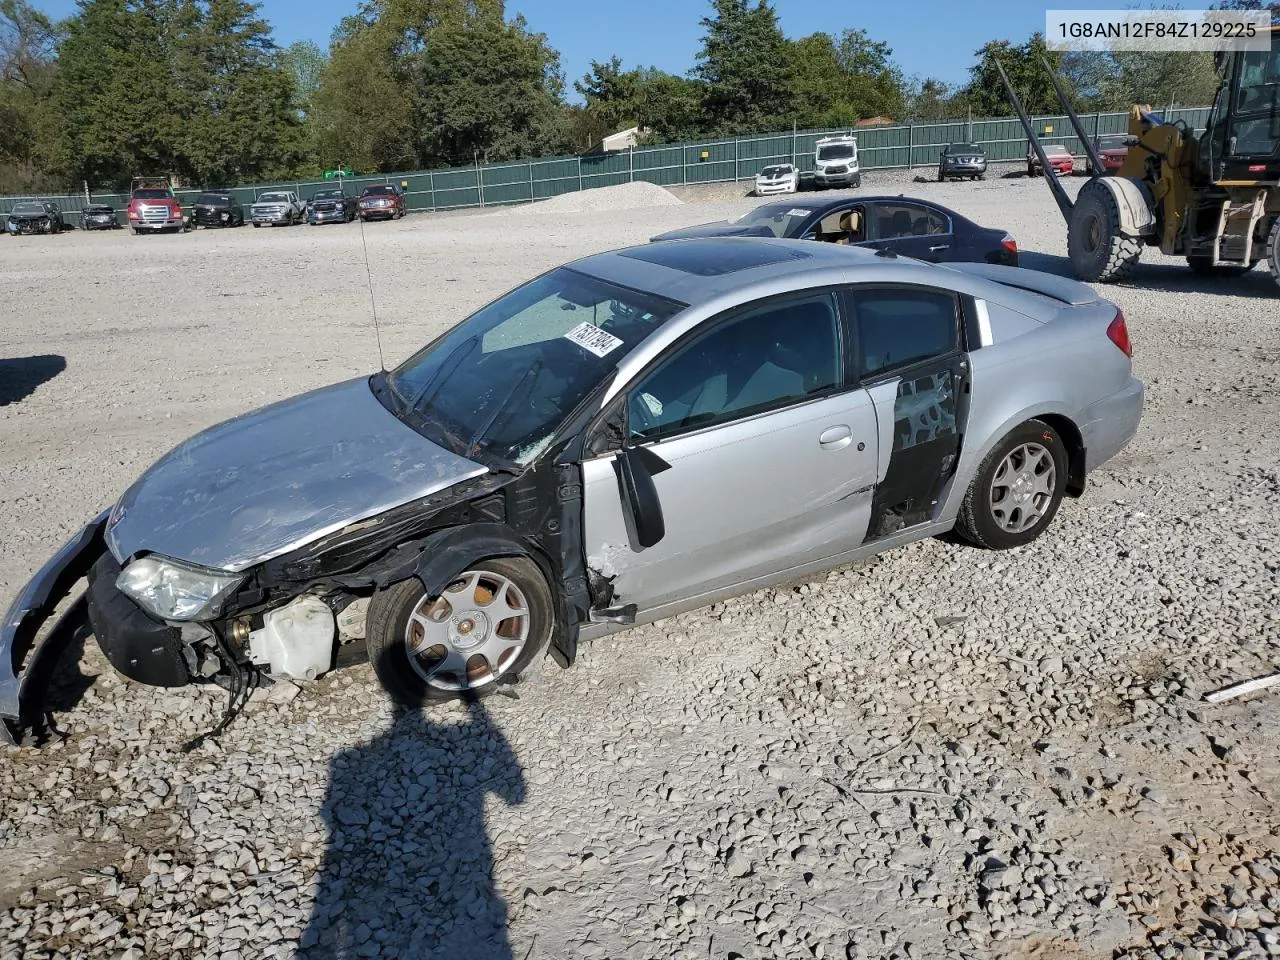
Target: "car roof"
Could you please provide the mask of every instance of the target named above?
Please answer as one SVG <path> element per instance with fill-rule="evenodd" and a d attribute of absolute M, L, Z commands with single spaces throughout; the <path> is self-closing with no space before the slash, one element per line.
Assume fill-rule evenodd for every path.
<path fill-rule="evenodd" d="M 804 208 L 814 212 L 826 212 L 852 204 L 863 203 L 891 203 L 906 202 L 918 204 L 943 213 L 954 219 L 967 222 L 968 218 L 934 201 L 904 194 L 894 195 L 845 195 L 832 198 L 794 199 L 774 200 L 758 206 L 783 206 L 798 209 Z"/>
<path fill-rule="evenodd" d="M 661 241 L 597 254 L 566 264 L 568 268 L 628 288 L 657 295 L 694 307 L 731 295 L 738 303 L 791 290 L 850 283 L 904 283 L 945 288 L 1002 304 L 1029 316 L 1044 319 L 1046 301 L 1071 299 L 1057 293 L 1049 300 L 1035 291 L 1049 282 L 1070 291 L 1081 302 L 1097 298 L 1093 291 L 1076 282 L 1016 268 L 962 264 L 954 267 L 923 262 L 906 257 L 885 257 L 870 249 L 800 240 L 751 237 L 714 237 Z"/>

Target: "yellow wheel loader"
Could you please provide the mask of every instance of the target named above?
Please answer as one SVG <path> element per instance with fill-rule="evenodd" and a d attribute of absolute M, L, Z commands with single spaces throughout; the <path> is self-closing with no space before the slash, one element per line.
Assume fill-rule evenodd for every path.
<path fill-rule="evenodd" d="M 1241 274 L 1262 261 L 1280 286 L 1280 28 L 1272 27 L 1273 48 L 1266 51 L 1234 51 L 1215 55 L 1221 81 L 1204 133 L 1197 137 L 1183 121 L 1168 122 L 1145 106 L 1132 106 L 1129 117 L 1128 155 L 1114 176 L 1105 176 L 1096 143 L 1086 134 L 1059 81 L 1046 62 L 1057 96 L 1088 156 L 1091 175 L 1073 202 L 1055 175 L 1045 178 L 1068 225 L 1068 253 L 1075 276 L 1091 283 L 1124 281 L 1136 266 L 1143 246 L 1155 246 L 1167 255 L 1184 257 L 1196 274 Z M 1026 111 L 999 63 L 1000 77 L 1045 170 L 1049 165 Z"/>

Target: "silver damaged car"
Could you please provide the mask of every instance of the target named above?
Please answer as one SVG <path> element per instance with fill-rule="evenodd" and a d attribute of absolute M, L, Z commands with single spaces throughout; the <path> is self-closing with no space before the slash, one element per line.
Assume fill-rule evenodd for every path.
<path fill-rule="evenodd" d="M 1084 493 L 1087 474 L 1127 445 L 1141 421 L 1144 388 L 1132 375 L 1128 333 L 1121 312 L 1086 286 L 1060 277 L 987 264 L 934 265 L 853 248 L 754 237 L 668 241 L 592 256 L 544 274 L 489 304 L 392 370 L 304 394 L 211 428 L 164 456 L 40 570 L 6 613 L 0 637 L 0 713 L 13 740 L 40 719 L 42 656 L 68 631 L 87 626 L 118 672 L 160 687 L 214 680 L 237 692 L 266 676 L 308 680 L 367 653 L 389 693 L 406 702 L 479 695 L 526 675 L 549 655 L 567 668 L 581 640 L 802 576 L 953 529 L 980 548 L 1016 548 L 1045 532 L 1064 498 Z M 85 593 L 50 630 L 44 624 L 83 578 Z"/>

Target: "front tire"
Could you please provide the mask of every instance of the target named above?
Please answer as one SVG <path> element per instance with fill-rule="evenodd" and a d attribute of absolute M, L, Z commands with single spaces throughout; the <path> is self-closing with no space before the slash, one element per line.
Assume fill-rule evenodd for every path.
<path fill-rule="evenodd" d="M 1060 505 L 1065 492 L 1068 466 L 1067 450 L 1056 430 L 1042 420 L 1029 420 L 1008 433 L 984 459 L 973 479 L 960 508 L 956 528 L 962 537 L 977 546 L 993 550 L 1009 549 L 1027 544 L 1038 537 L 1050 524 Z"/>
<path fill-rule="evenodd" d="M 507 680 L 529 676 L 543 663 L 553 631 L 555 616 L 551 592 L 537 564 L 525 557 L 514 557 L 480 561 L 456 577 L 438 596 L 429 597 L 417 578 L 404 581 L 374 595 L 367 614 L 366 641 L 370 660 L 381 683 L 396 701 L 412 707 L 426 702 L 485 696 Z"/>
<path fill-rule="evenodd" d="M 1076 277 L 1087 282 L 1117 282 L 1126 279 L 1136 267 L 1141 251 L 1140 240 L 1122 235 L 1120 228 L 1120 216 L 1114 194 L 1096 181 L 1090 181 L 1080 193 L 1072 211 L 1068 231 L 1068 254 Z"/>

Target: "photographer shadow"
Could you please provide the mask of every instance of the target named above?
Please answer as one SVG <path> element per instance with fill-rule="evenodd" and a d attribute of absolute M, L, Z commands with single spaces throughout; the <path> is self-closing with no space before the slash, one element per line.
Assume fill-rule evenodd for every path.
<path fill-rule="evenodd" d="M 296 955 L 307 960 L 333 960 L 352 957 L 442 958 L 460 960 L 511 960 L 512 952 L 507 933 L 507 904 L 495 889 L 491 845 L 486 828 L 484 802 L 490 792 L 510 806 L 524 801 L 524 775 L 512 750 L 479 701 L 467 702 L 462 723 L 436 722 L 417 709 L 398 707 L 389 728 L 369 743 L 340 752 L 331 760 L 329 785 L 322 812 L 330 833 L 312 914 Z"/>

